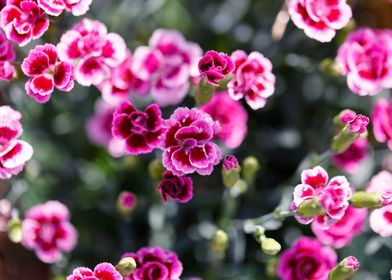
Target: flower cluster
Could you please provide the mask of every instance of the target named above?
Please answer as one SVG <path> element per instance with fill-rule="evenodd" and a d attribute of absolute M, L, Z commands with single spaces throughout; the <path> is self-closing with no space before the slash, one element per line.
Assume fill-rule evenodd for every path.
<path fill-rule="evenodd" d="M 351 91 L 362 96 L 369 95 L 375 95 L 384 88 L 392 88 L 392 36 L 389 30 L 375 30 L 368 28 L 361 28 L 349 34 L 345 41 L 339 49 L 336 60 L 342 74 L 347 76 L 347 83 Z"/>
<path fill-rule="evenodd" d="M 40 260 L 47 263 L 54 263 L 60 260 L 63 252 L 68 252 L 72 251 L 76 244 L 77 240 L 77 232 L 70 222 L 69 223 L 70 217 L 69 211 L 65 205 L 57 201 L 49 201 L 43 204 L 38 205 L 28 210 L 22 224 L 22 244 L 27 248 L 35 251 Z"/>
<path fill-rule="evenodd" d="M 20 122 L 22 117 L 20 113 L 7 106 L 0 106 L 0 179 L 8 179 L 15 175 L 19 174 L 23 169 L 26 162 L 31 159 L 33 153 L 33 149 L 30 144 L 22 140 L 18 139 L 21 135 L 23 131 L 22 126 Z"/>
<path fill-rule="evenodd" d="M 175 280 L 179 280 L 183 270 L 182 264 L 175 253 L 171 251 L 163 249 L 159 247 L 144 247 L 139 250 L 135 253 L 125 253 L 122 258 L 131 257 L 137 262 L 137 267 L 133 274 L 128 277 L 123 278 L 126 280 L 168 280 L 166 279 Z"/>
<path fill-rule="evenodd" d="M 10 80 L 14 77 L 15 73 L 15 69 L 12 65 L 11 63 L 15 58 L 15 53 L 12 44 L 6 37 L 4 33 L 0 31 L 0 79 L 8 81 Z"/>

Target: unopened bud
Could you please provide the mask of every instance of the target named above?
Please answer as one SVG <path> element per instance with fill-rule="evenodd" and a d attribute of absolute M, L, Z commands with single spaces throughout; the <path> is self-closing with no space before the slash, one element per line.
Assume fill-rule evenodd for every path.
<path fill-rule="evenodd" d="M 121 193 L 120 194 L 117 201 L 117 208 L 120 213 L 125 216 L 127 216 L 132 212 L 135 207 L 137 203 L 137 199 L 136 195 L 131 192 L 125 191 Z"/>
<path fill-rule="evenodd" d="M 317 198 L 313 198 L 315 199 L 307 200 L 305 201 L 300 204 L 297 211 L 299 215 L 306 218 L 310 218 L 316 216 L 324 214 L 324 210 L 320 204 Z"/>
<path fill-rule="evenodd" d="M 259 162 L 256 157 L 250 156 L 243 160 L 242 167 L 242 174 L 244 178 L 247 182 L 250 182 L 254 180 L 258 171 L 259 171 L 261 167 Z"/>
<path fill-rule="evenodd" d="M 351 203 L 353 207 L 360 208 L 381 208 L 392 204 L 392 192 L 367 192 L 361 191 L 353 194 L 351 199 Z"/>
<path fill-rule="evenodd" d="M 240 178 L 240 173 L 239 175 L 240 169 L 240 165 L 239 167 L 238 161 L 236 157 L 232 155 L 227 155 L 229 156 L 226 156 L 223 163 L 222 172 L 222 176 L 224 185 L 229 188 L 233 187 L 237 182 Z"/>
<path fill-rule="evenodd" d="M 275 255 L 279 253 L 281 249 L 281 245 L 274 239 L 270 238 L 265 238 L 261 243 L 261 248 L 264 253 L 271 256 Z"/>
<path fill-rule="evenodd" d="M 356 258 L 352 256 L 351 256 L 342 260 L 329 274 L 328 280 L 344 280 L 348 279 L 355 274 L 355 273 L 358 269 L 360 264 Z"/>
<path fill-rule="evenodd" d="M 121 259 L 116 266 L 116 270 L 124 277 L 130 276 L 133 273 L 137 266 L 135 259 L 134 259 L 131 257 L 126 257 L 122 259 Z"/>
<path fill-rule="evenodd" d="M 156 181 L 161 181 L 162 177 L 162 173 L 164 172 L 164 168 L 160 160 L 156 159 L 154 159 L 149 163 L 148 168 L 149 175 Z"/>
<path fill-rule="evenodd" d="M 9 221 L 7 225 L 7 230 L 8 236 L 11 241 L 15 243 L 20 243 L 22 240 L 22 225 L 21 220 L 17 217 L 15 217 L 10 220 Z"/>
<path fill-rule="evenodd" d="M 225 252 L 229 244 L 229 239 L 227 233 L 224 231 L 219 229 L 219 230 L 216 231 L 212 239 L 211 244 L 211 248 L 213 252 L 219 255 L 224 255 Z"/>

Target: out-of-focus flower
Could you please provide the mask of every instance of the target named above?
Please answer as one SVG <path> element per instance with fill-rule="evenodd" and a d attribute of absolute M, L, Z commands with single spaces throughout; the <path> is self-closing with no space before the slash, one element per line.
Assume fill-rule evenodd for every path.
<path fill-rule="evenodd" d="M 363 226 L 367 216 L 367 208 L 356 208 L 349 206 L 346 210 L 344 216 L 336 223 L 332 225 L 326 230 L 322 224 L 321 228 L 317 221 L 313 222 L 311 227 L 313 232 L 317 238 L 322 244 L 331 246 L 335 248 L 341 248 L 346 246 L 350 244 L 353 238 L 361 233 L 363 229 Z"/>
<path fill-rule="evenodd" d="M 352 16 L 352 12 L 350 7 L 346 2 L 346 0 L 290 0 L 288 6 L 289 13 L 293 22 L 298 28 L 303 29 L 306 35 L 311 38 L 323 42 L 329 42 L 336 36 L 336 30 L 342 29 L 343 27 L 347 25 Z"/>
<path fill-rule="evenodd" d="M 120 213 L 126 216 L 130 214 L 136 206 L 137 202 L 137 198 L 135 194 L 131 192 L 127 191 L 123 191 L 125 192 L 121 192 L 117 200 L 117 208 Z"/>
<path fill-rule="evenodd" d="M 365 138 L 361 138 L 354 141 L 343 153 L 335 154 L 332 156 L 332 160 L 335 165 L 342 170 L 348 173 L 353 174 L 357 171 L 359 166 L 363 160 L 367 157 L 369 152 L 368 147 L 368 140 Z"/>
<path fill-rule="evenodd" d="M 57 201 L 49 201 L 44 204 L 37 205 L 27 211 L 25 218 L 22 223 L 22 244 L 27 248 L 35 251 L 40 260 L 46 263 L 54 263 L 60 260 L 63 252 L 68 252 L 72 251 L 76 244 L 77 240 L 77 232 L 70 222 L 70 215 L 66 206 Z"/>
<path fill-rule="evenodd" d="M 222 177 L 224 185 L 229 188 L 234 187 L 240 178 L 240 172 L 241 168 L 236 157 L 232 155 L 227 155 L 224 159 L 223 163 L 222 172 Z"/>
<path fill-rule="evenodd" d="M 138 110 L 129 101 L 122 104 L 115 110 L 114 115 L 112 129 L 113 136 L 125 142 L 125 148 L 128 153 L 132 155 L 136 155 L 149 153 L 156 148 L 161 147 L 165 130 L 164 121 L 162 118 L 162 114 L 157 104 L 149 105 L 143 112 Z"/>
<path fill-rule="evenodd" d="M 282 253 L 278 264 L 277 271 L 278 276 L 283 280 L 315 279 L 320 280 L 327 280 L 329 272 L 337 264 L 337 255 L 330 247 L 324 247 L 315 239 L 307 237 L 301 237 L 293 244 L 291 248 Z"/>
<path fill-rule="evenodd" d="M 133 274 L 128 277 L 123 278 L 126 280 L 179 280 L 183 270 L 183 267 L 175 252 L 163 249 L 159 247 L 144 247 L 139 250 L 135 253 L 127 253 L 122 256 L 124 257 L 131 257 L 136 260 L 137 265 L 136 269 Z"/>
<path fill-rule="evenodd" d="M 15 58 L 15 53 L 12 44 L 6 37 L 4 33 L 0 31 L 0 79 L 2 79 L 8 81 L 12 79 L 15 74 L 15 68 L 11 65 L 10 61 L 11 63 Z"/>
<path fill-rule="evenodd" d="M 375 137 L 378 142 L 383 143 L 387 143 L 389 148 L 392 149 L 392 100 L 380 99 L 376 104 L 373 110 L 372 115 L 373 132 Z"/>
<path fill-rule="evenodd" d="M 65 9 L 73 15 L 76 16 L 80 16 L 86 14 L 89 9 L 91 4 L 93 0 L 63 0 L 65 5 Z"/>
<path fill-rule="evenodd" d="M 121 275 L 112 264 L 108 263 L 100 263 L 95 267 L 93 272 L 90 268 L 80 267 L 75 269 L 72 274 L 67 277 L 67 280 L 122 280 L 123 278 Z"/>
<path fill-rule="evenodd" d="M 7 81 L 11 80 L 14 77 L 15 73 L 15 69 L 12 65 L 12 64 L 7 61 L 0 61 L 0 79 Z"/>
<path fill-rule="evenodd" d="M 112 132 L 113 115 L 115 111 L 116 107 L 106 103 L 102 99 L 98 99 L 96 103 L 95 110 L 95 114 L 88 119 L 86 123 L 86 129 L 87 135 L 90 141 L 94 144 L 100 146 L 106 147 L 111 155 L 115 157 L 119 157 L 125 154 L 125 149 L 124 142 L 120 140 L 113 137 Z"/>
<path fill-rule="evenodd" d="M 0 202 L 0 232 L 4 232 L 7 231 L 7 224 L 11 217 L 12 207 L 11 203 L 6 199 L 1 199 Z"/>
<path fill-rule="evenodd" d="M 107 33 L 107 27 L 101 22 L 88 19 L 84 19 L 75 25 L 61 37 L 61 41 L 57 46 L 60 59 L 67 62 L 76 64 L 76 70 L 75 74 L 77 82 L 84 86 L 99 85 L 105 80 L 111 77 L 111 69 L 120 66 L 122 62 L 126 59 L 127 53 L 126 45 L 122 37 L 115 33 Z"/>
<path fill-rule="evenodd" d="M 135 51 L 133 58 L 132 71 L 140 80 L 150 83 L 150 91 L 153 98 L 156 103 L 161 106 L 176 105 L 183 101 L 189 89 L 191 79 L 198 76 L 197 63 L 202 55 L 202 51 L 198 44 L 192 42 L 186 41 L 182 34 L 174 30 L 161 29 L 157 29 L 152 35 L 149 41 L 149 45 L 138 47 Z"/>
<path fill-rule="evenodd" d="M 228 83 L 228 90 L 230 97 L 235 100 L 239 100 L 244 97 L 246 101 L 253 110 L 261 109 L 266 105 L 268 97 L 272 96 L 275 90 L 275 76 L 272 72 L 272 65 L 271 61 L 258 52 L 253 52 L 248 55 L 243 50 L 238 50 L 233 53 L 231 57 L 235 64 L 234 79 Z"/>
<path fill-rule="evenodd" d="M 193 195 L 193 183 L 191 177 L 187 176 L 183 176 L 181 177 L 174 175 L 169 171 L 165 171 L 162 176 L 162 181 L 158 184 L 157 188 L 161 194 L 162 198 L 165 203 L 167 202 L 168 198 L 175 200 L 181 203 L 185 203 L 192 199 Z"/>
<path fill-rule="evenodd" d="M 392 88 L 392 36 L 389 31 L 381 30 L 373 30 L 369 28 L 361 28 L 349 34 L 345 41 L 339 49 L 336 60 L 340 68 L 341 73 L 347 76 L 347 82 L 349 87 L 353 92 L 363 96 L 366 95 L 374 95 L 381 91 L 382 88 Z"/>
<path fill-rule="evenodd" d="M 40 38 L 45 33 L 49 26 L 49 21 L 44 11 L 40 8 L 35 0 L 8 0 L 6 6 L 0 11 L 0 25 L 9 40 L 16 42 L 20 47 L 27 45 L 31 40 Z"/>
<path fill-rule="evenodd" d="M 21 66 L 24 74 L 31 78 L 26 83 L 25 88 L 28 94 L 38 102 L 43 103 L 48 102 L 55 87 L 61 91 L 67 92 L 71 91 L 74 85 L 75 75 L 75 69 L 73 65 L 67 62 L 59 61 L 56 47 L 51 44 L 47 44 L 43 45 L 39 45 L 30 51 L 28 56 L 24 60 Z"/>
<path fill-rule="evenodd" d="M 218 146 L 213 141 L 220 128 L 219 123 L 213 120 L 210 115 L 196 108 L 191 109 L 184 107 L 175 109 L 175 111 L 167 122 L 168 129 L 164 143 L 163 162 L 164 167 L 170 171 L 175 175 L 180 176 L 196 172 L 202 175 L 209 175 L 213 172 L 213 167 L 220 162 L 222 155 Z"/>
<path fill-rule="evenodd" d="M 206 104 L 200 107 L 201 110 L 209 114 L 212 118 L 214 120 L 219 122 L 221 126 L 221 130 L 218 132 L 217 137 L 222 140 L 223 144 L 229 148 L 232 149 L 236 148 L 240 146 L 246 136 L 247 132 L 247 125 L 248 115 L 246 111 L 240 103 L 233 100 L 229 97 L 227 93 L 215 93 L 211 100 Z"/>
<path fill-rule="evenodd" d="M 231 58 L 227 54 L 223 53 L 219 53 L 215 51 L 211 50 L 204 54 L 204 55 L 200 60 L 198 64 L 200 75 L 204 77 L 208 83 L 214 86 L 219 86 L 219 81 L 223 79 L 234 71 L 234 64 Z"/>
<path fill-rule="evenodd" d="M 307 224 L 312 222 L 316 218 L 319 225 L 326 228 L 340 220 L 344 216 L 345 212 L 349 205 L 349 200 L 352 195 L 350 184 L 344 176 L 337 176 L 328 181 L 328 174 L 322 167 L 318 166 L 312 169 L 304 170 L 301 175 L 301 181 L 302 183 L 296 186 L 294 192 L 294 200 L 292 206 L 294 211 L 298 210 L 301 216 L 296 216 L 297 220 L 302 223 Z M 304 210 L 301 204 L 307 201 L 314 201 L 321 206 L 320 211 L 322 213 L 317 213 L 315 218 L 313 216 L 308 216 L 307 213 L 300 213 Z"/>
<path fill-rule="evenodd" d="M 344 280 L 348 279 L 353 276 L 353 275 L 358 269 L 360 265 L 357 259 L 353 256 L 349 256 L 341 261 L 330 273 L 328 279 L 331 280 Z"/>

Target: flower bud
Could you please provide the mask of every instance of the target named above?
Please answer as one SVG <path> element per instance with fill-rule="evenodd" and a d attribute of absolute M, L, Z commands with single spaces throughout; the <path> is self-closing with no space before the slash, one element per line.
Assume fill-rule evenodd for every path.
<path fill-rule="evenodd" d="M 11 241 L 15 243 L 20 243 L 22 240 L 22 225 L 21 221 L 18 217 L 14 217 L 8 222 L 7 226 L 7 230 L 8 236 Z"/>
<path fill-rule="evenodd" d="M 229 188 L 233 187 L 237 182 L 240 178 L 240 173 L 239 175 L 240 169 L 240 165 L 239 167 L 238 161 L 236 157 L 232 155 L 227 155 L 229 156 L 226 156 L 223 163 L 222 172 L 222 176 L 224 185 Z"/>
<path fill-rule="evenodd" d="M 161 181 L 162 177 L 162 173 L 164 172 L 164 168 L 160 160 L 156 159 L 155 159 L 151 161 L 148 166 L 148 170 L 149 174 L 153 180 L 158 181 L 156 182 Z"/>
<path fill-rule="evenodd" d="M 261 243 L 261 248 L 264 253 L 271 256 L 275 255 L 279 253 L 281 249 L 281 245 L 274 239 L 270 238 L 265 238 Z"/>
<path fill-rule="evenodd" d="M 219 230 L 216 231 L 212 239 L 211 243 L 211 247 L 212 251 L 218 255 L 224 255 L 225 252 L 229 244 L 229 239 L 227 233 L 224 231 L 219 229 Z"/>
<path fill-rule="evenodd" d="M 357 259 L 355 257 L 351 256 L 350 256 L 341 261 L 329 274 L 328 280 L 345 280 L 350 278 L 357 271 L 359 267 L 359 263 Z"/>
<path fill-rule="evenodd" d="M 306 218 L 310 218 L 316 216 L 324 214 L 324 210 L 320 204 L 317 198 L 313 198 L 313 199 L 302 202 L 299 206 L 297 211 L 299 215 Z"/>
<path fill-rule="evenodd" d="M 125 216 L 127 216 L 132 212 L 135 207 L 137 203 L 137 197 L 131 192 L 125 191 L 121 193 L 120 194 L 117 201 L 117 208 L 120 213 Z"/>
<path fill-rule="evenodd" d="M 136 261 L 131 257 L 128 257 L 121 259 L 116 266 L 116 270 L 124 277 L 130 276 L 133 273 L 137 266 Z"/>
<path fill-rule="evenodd" d="M 259 162 L 255 157 L 251 156 L 249 156 L 243 160 L 242 167 L 243 169 L 242 174 L 244 178 L 247 182 L 250 182 L 254 180 L 257 173 L 260 169 L 261 167 Z"/>
<path fill-rule="evenodd" d="M 360 208 L 379 208 L 387 206 L 392 204 L 392 192 L 367 192 L 361 191 L 353 194 L 351 199 L 351 203 L 353 207 Z"/>

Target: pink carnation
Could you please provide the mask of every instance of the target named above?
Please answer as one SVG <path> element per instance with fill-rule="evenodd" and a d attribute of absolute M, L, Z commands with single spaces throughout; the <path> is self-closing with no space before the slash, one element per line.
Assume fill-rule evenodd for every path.
<path fill-rule="evenodd" d="M 73 15 L 76 16 L 80 16 L 86 14 L 89 9 L 91 4 L 93 0 L 64 0 L 65 8 L 65 9 Z"/>
<path fill-rule="evenodd" d="M 111 76 L 111 68 L 120 66 L 125 59 L 127 54 L 125 43 L 121 36 L 115 33 L 107 33 L 107 27 L 101 22 L 88 19 L 84 19 L 75 25 L 61 37 L 61 42 L 57 45 L 60 59 L 76 65 L 76 81 L 83 86 L 98 85 Z"/>
<path fill-rule="evenodd" d="M 14 76 L 16 72 L 15 69 L 12 64 L 11 64 L 7 61 L 0 61 L 0 79 L 7 81 L 11 80 Z"/>
<path fill-rule="evenodd" d="M 372 116 L 373 128 L 373 132 L 375 137 L 378 142 L 383 143 L 387 143 L 389 148 L 392 149 L 392 100 L 380 99 L 376 104 L 373 109 Z"/>
<path fill-rule="evenodd" d="M 363 96 L 366 95 L 375 95 L 384 88 L 392 88 L 392 36 L 390 32 L 382 30 L 374 30 L 367 28 L 361 28 L 349 34 L 344 43 L 339 49 L 336 60 L 341 70 L 342 74 L 347 76 L 347 82 L 349 87 L 353 92 Z"/>
<path fill-rule="evenodd" d="M 112 264 L 108 263 L 101 263 L 96 266 L 93 272 L 90 268 L 80 267 L 78 268 L 73 271 L 72 275 L 68 276 L 66 280 L 121 280 L 123 279 L 121 275 L 115 268 Z"/>
<path fill-rule="evenodd" d="M 341 248 L 346 246 L 350 244 L 353 238 L 361 233 L 367 216 L 367 208 L 354 208 L 350 206 L 346 209 L 344 216 L 336 223 L 332 225 L 327 229 L 325 229 L 324 225 L 320 225 L 316 220 L 312 225 L 312 230 L 315 235 L 320 242 L 326 245 L 332 246 L 335 248 Z"/>
<path fill-rule="evenodd" d="M 127 152 L 132 155 L 144 154 L 149 153 L 156 148 L 160 147 L 162 143 L 162 139 L 165 131 L 164 122 L 162 118 L 162 114 L 157 104 L 149 105 L 143 112 L 138 110 L 129 102 L 125 102 L 118 107 L 115 111 L 112 127 L 113 136 L 125 142 L 125 147 Z"/>
<path fill-rule="evenodd" d="M 211 50 L 206 52 L 204 56 L 200 60 L 198 66 L 200 75 L 204 77 L 208 83 L 215 86 L 219 86 L 219 81 L 223 79 L 234 71 L 234 64 L 231 58 L 227 54 L 223 53 L 219 53 L 215 51 Z"/>
<path fill-rule="evenodd" d="M 380 236 L 387 237 L 392 236 L 392 205 L 378 209 L 373 210 L 370 216 L 370 226 L 374 232 L 378 233 Z M 386 192 L 392 192 L 392 174 L 387 171 L 382 171 L 374 176 L 369 183 L 368 187 L 367 187 L 366 191 L 371 192 L 377 192 L 381 193 Z"/>
<path fill-rule="evenodd" d="M 0 25 L 9 40 L 16 42 L 20 47 L 27 45 L 31 40 L 40 38 L 49 27 L 49 21 L 44 11 L 40 8 L 35 0 L 7 0 L 7 5 L 0 11 Z"/>
<path fill-rule="evenodd" d="M 230 171 L 239 167 L 239 164 L 237 158 L 233 155 L 228 155 L 224 158 L 223 165 L 223 166 L 226 171 Z"/>
<path fill-rule="evenodd" d="M 123 278 L 126 280 L 179 280 L 183 270 L 183 267 L 175 252 L 163 249 L 159 247 L 145 247 L 134 253 L 127 253 L 123 255 L 123 258 L 128 257 L 134 258 L 137 264 L 137 267 L 133 274 L 128 277 Z"/>
<path fill-rule="evenodd" d="M 329 42 L 335 37 L 336 31 L 347 25 L 352 16 L 352 12 L 350 7 L 346 2 L 346 0 L 290 0 L 288 6 L 288 10 L 293 22 L 298 28 L 303 29 L 306 35 L 311 38 L 323 42 Z"/>
<path fill-rule="evenodd" d="M 158 189 L 161 194 L 162 198 L 165 203 L 167 202 L 168 198 L 175 200 L 181 203 L 185 203 L 192 199 L 193 195 L 193 183 L 191 178 L 187 176 L 180 177 L 172 174 L 170 171 L 165 171 L 162 176 L 162 181 L 158 184 Z"/>
<path fill-rule="evenodd" d="M 235 100 L 239 100 L 244 97 L 246 101 L 253 110 L 262 108 L 266 105 L 268 97 L 272 96 L 275 90 L 275 82 L 276 78 L 272 72 L 272 65 L 271 61 L 258 52 L 253 52 L 247 55 L 244 51 L 238 50 L 233 53 L 231 57 L 235 64 L 234 79 L 228 83 L 228 90 L 231 97 Z"/>
<path fill-rule="evenodd" d="M 227 93 L 215 93 L 211 100 L 206 104 L 200 107 L 201 110 L 207 113 L 211 116 L 214 121 L 219 121 L 222 128 L 217 134 L 217 138 L 221 139 L 224 145 L 229 148 L 232 149 L 236 148 L 241 145 L 247 134 L 247 126 L 248 114 L 241 104 L 233 100 L 229 97 Z"/>
<path fill-rule="evenodd" d="M 149 41 L 149 46 L 144 46 L 138 47 L 135 51 L 133 59 L 132 70 L 139 79 L 150 83 L 150 91 L 153 98 L 156 103 L 161 106 L 176 105 L 183 101 L 189 89 L 191 78 L 198 76 L 197 67 L 197 63 L 202 54 L 200 47 L 195 43 L 187 41 L 182 34 L 174 30 L 157 29 L 152 35 Z"/>
<path fill-rule="evenodd" d="M 365 138 L 361 138 L 356 140 L 342 153 L 333 155 L 332 160 L 335 165 L 342 170 L 348 173 L 353 174 L 358 170 L 359 166 L 367 157 L 369 153 L 368 144 L 368 140 Z"/>
<path fill-rule="evenodd" d="M 21 66 L 24 74 L 31 78 L 26 83 L 25 88 L 28 94 L 38 102 L 43 103 L 48 102 L 55 87 L 61 91 L 68 92 L 73 89 L 75 76 L 74 75 L 75 69 L 73 65 L 67 62 L 59 61 L 56 47 L 51 44 L 47 44 L 43 45 L 39 45 L 30 51 L 28 57 L 25 58 Z"/>
<path fill-rule="evenodd" d="M 337 255 L 330 247 L 324 247 L 315 239 L 307 237 L 301 237 L 296 241 L 292 247 L 284 252 L 281 256 L 278 264 L 277 271 L 278 276 L 283 280 L 303 280 L 307 279 L 318 280 L 327 280 L 329 272 L 334 268 L 337 263 Z"/>
<path fill-rule="evenodd" d="M 163 162 L 164 167 L 171 171 L 174 175 L 181 176 L 185 174 L 190 174 L 196 172 L 202 175 L 210 175 L 213 170 L 213 166 L 218 164 L 222 157 L 220 149 L 213 141 L 220 128 L 218 122 L 213 121 L 210 115 L 196 108 L 190 109 L 185 107 L 181 107 L 176 109 L 170 119 L 167 123 L 168 129 L 164 143 Z"/>
<path fill-rule="evenodd" d="M 123 141 L 114 138 L 112 134 L 112 128 L 113 116 L 116 107 L 109 104 L 100 99 L 96 103 L 95 110 L 95 114 L 88 119 L 86 125 L 86 129 L 87 135 L 89 139 L 93 144 L 107 148 L 111 155 L 117 157 L 121 156 L 125 154 L 125 147 Z"/>
<path fill-rule="evenodd" d="M 72 251 L 76 244 L 77 240 L 77 232 L 70 222 L 70 215 L 66 206 L 57 201 L 49 201 L 44 204 L 37 205 L 27 211 L 26 216 L 22 223 L 22 236 L 23 234 L 22 244 L 27 248 L 35 251 L 40 260 L 47 263 L 54 263 L 60 260 L 63 252 L 68 252 Z"/>
<path fill-rule="evenodd" d="M 4 33 L 0 31 L 0 61 L 8 61 L 10 62 L 14 60 L 15 58 L 15 54 L 12 43 L 7 39 Z"/>
<path fill-rule="evenodd" d="M 328 174 L 322 167 L 318 166 L 312 169 L 304 170 L 301 175 L 301 181 L 302 183 L 296 186 L 294 192 L 294 200 L 292 206 L 293 210 L 297 210 L 301 203 L 307 200 L 317 198 L 321 206 L 327 214 L 316 217 L 317 221 L 326 228 L 340 220 L 344 216 L 345 212 L 349 205 L 349 199 L 351 198 L 352 192 L 350 184 L 344 176 L 337 176 L 328 181 Z M 296 216 L 299 222 L 307 224 L 312 222 L 315 218 L 307 218 Z"/>

